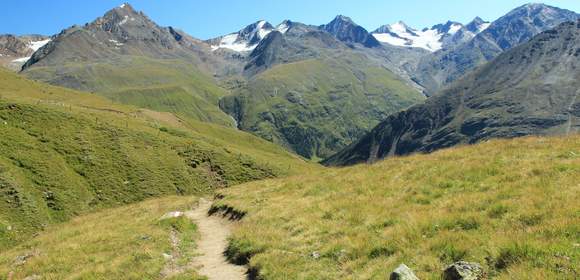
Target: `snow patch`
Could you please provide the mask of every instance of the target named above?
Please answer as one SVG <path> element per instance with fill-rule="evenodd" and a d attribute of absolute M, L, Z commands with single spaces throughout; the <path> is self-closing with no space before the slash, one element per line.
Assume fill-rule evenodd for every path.
<path fill-rule="evenodd" d="M 35 41 L 31 41 L 28 46 L 35 52 L 42 47 L 51 41 L 51 39 L 45 39 L 47 40 Z"/>
<path fill-rule="evenodd" d="M 119 26 L 126 24 L 129 20 L 131 21 L 135 21 L 135 18 L 131 17 L 130 17 L 127 15 L 126 14 L 121 22 L 119 22 Z"/>
<path fill-rule="evenodd" d="M 397 22 L 388 26 L 392 33 L 374 33 L 373 35 L 378 41 L 398 46 L 422 48 L 433 52 L 442 49 L 442 44 L 441 40 L 444 34 L 440 33 L 434 29 L 429 29 L 422 31 L 415 30 L 410 28 L 401 22 Z"/>
<path fill-rule="evenodd" d="M 448 32 L 448 33 L 452 35 L 458 32 L 462 27 L 461 25 L 457 24 L 452 24 Z"/>
<path fill-rule="evenodd" d="M 214 51 L 220 48 L 223 48 L 232 50 L 237 52 L 241 52 L 252 51 L 257 45 L 258 44 L 250 46 L 245 42 L 238 42 L 238 38 L 239 38 L 238 34 L 234 33 L 235 34 L 230 34 L 225 36 L 221 39 L 220 44 L 216 46 L 212 46 L 212 50 Z"/>
<path fill-rule="evenodd" d="M 125 3 L 121 5 L 120 4 L 119 8 L 125 8 L 126 7 L 126 3 Z"/>
<path fill-rule="evenodd" d="M 113 39 L 109 39 L 109 42 L 114 43 L 112 44 L 116 44 L 114 45 L 118 47 L 125 45 L 124 44 L 117 41 Z"/>
<path fill-rule="evenodd" d="M 281 24 L 276 27 L 276 31 L 280 32 L 280 33 L 284 34 L 289 30 L 290 26 L 288 24 L 284 23 Z"/>
<path fill-rule="evenodd" d="M 478 32 L 482 32 L 486 30 L 491 24 L 492 23 L 484 23 L 479 27 Z"/>
<path fill-rule="evenodd" d="M 406 46 L 408 43 L 408 41 L 404 39 L 396 37 L 388 33 L 380 33 L 378 34 L 373 34 L 373 35 L 377 40 L 381 42 L 386 43 L 397 46 Z"/>
<path fill-rule="evenodd" d="M 380 32 L 374 32 L 373 35 L 378 41 L 397 46 L 421 48 L 434 52 L 442 49 L 444 39 L 448 36 L 453 36 L 465 27 L 458 23 L 451 23 L 447 32 L 439 31 L 435 27 L 418 30 L 411 28 L 401 21 L 379 28 Z M 463 36 L 473 37 L 479 33 L 487 29 L 490 25 L 490 23 L 482 23 L 476 32 L 469 32 L 465 28 Z"/>
<path fill-rule="evenodd" d="M 248 41 L 240 37 L 239 33 L 233 33 L 222 37 L 218 45 L 212 45 L 211 48 L 213 52 L 221 48 L 228 49 L 238 52 L 246 52 L 254 50 L 258 46 L 259 42 L 254 44 L 250 45 Z M 272 29 L 266 26 L 267 22 L 262 20 L 258 22 L 254 30 L 251 31 L 251 34 L 255 34 L 260 41 L 273 31 Z M 289 27 L 281 24 L 276 30 L 280 31 L 281 33 L 285 33 Z M 247 36 L 252 38 L 253 36 Z"/>
<path fill-rule="evenodd" d="M 20 58 L 13 60 L 12 61 L 12 62 L 17 63 L 25 63 L 32 57 L 22 57 L 24 58 Z"/>

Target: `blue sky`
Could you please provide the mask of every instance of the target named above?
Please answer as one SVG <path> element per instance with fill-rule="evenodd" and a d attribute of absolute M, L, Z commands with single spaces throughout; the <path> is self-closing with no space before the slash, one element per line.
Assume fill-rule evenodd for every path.
<path fill-rule="evenodd" d="M 402 20 L 413 27 L 421 28 L 444 22 L 449 19 L 465 23 L 478 16 L 486 20 L 494 20 L 516 7 L 529 2 L 525 0 L 404 0 L 241 0 L 134 0 L 128 2 L 138 10 L 141 10 L 160 25 L 177 27 L 198 38 L 205 39 L 237 31 L 247 24 L 263 19 L 275 25 L 285 19 L 318 25 L 329 22 L 337 13 L 349 16 L 355 21 L 370 31 L 384 24 Z M 23 34 L 36 33 L 50 35 L 74 24 L 84 24 L 103 14 L 108 10 L 128 0 L 10 0 L 3 1 L 0 13 L 0 33 Z M 580 0 L 547 0 L 543 3 L 580 12 Z"/>

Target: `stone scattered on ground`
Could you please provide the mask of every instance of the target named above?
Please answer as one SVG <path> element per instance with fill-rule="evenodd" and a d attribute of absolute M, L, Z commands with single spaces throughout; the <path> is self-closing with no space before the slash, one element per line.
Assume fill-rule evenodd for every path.
<path fill-rule="evenodd" d="M 477 263 L 459 261 L 449 266 L 444 270 L 443 275 L 443 280 L 480 280 L 485 279 L 485 273 L 482 267 Z"/>
<path fill-rule="evenodd" d="M 400 264 L 391 274 L 390 276 L 390 280 L 419 280 L 410 268 L 404 264 Z"/>

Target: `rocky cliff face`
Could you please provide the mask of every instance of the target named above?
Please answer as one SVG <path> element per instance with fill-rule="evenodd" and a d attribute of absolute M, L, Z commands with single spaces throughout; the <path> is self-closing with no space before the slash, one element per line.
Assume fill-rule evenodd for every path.
<path fill-rule="evenodd" d="M 389 117 L 357 142 L 324 162 L 329 165 L 345 165 L 363 162 L 372 162 L 389 156 L 409 154 L 415 152 L 428 152 L 463 143 L 473 143 L 495 137 L 514 137 L 528 135 L 544 135 L 576 133 L 580 131 L 580 70 L 580 21 L 561 24 L 555 29 L 544 32 L 535 37 L 531 41 L 504 53 L 490 63 L 454 83 L 447 89 L 429 99 L 425 103 Z"/>
<path fill-rule="evenodd" d="M 367 30 L 353 22 L 350 18 L 345 16 L 339 15 L 333 20 L 329 23 L 325 25 L 320 26 L 321 29 L 334 35 L 338 39 L 343 42 L 353 44 L 361 44 L 366 47 L 378 47 L 381 45 Z"/>

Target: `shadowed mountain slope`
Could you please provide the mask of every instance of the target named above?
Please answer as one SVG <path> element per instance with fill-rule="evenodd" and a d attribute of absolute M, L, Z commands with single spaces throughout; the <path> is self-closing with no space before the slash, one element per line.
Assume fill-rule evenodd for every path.
<path fill-rule="evenodd" d="M 473 143 L 496 137 L 516 137 L 526 135 L 565 135 L 579 132 L 580 126 L 580 70 L 580 22 L 569 22 L 536 36 L 532 40 L 501 55 L 496 59 L 456 82 L 447 89 L 427 100 L 425 104 L 417 105 L 405 111 L 390 116 L 357 142 L 325 161 L 326 165 L 346 165 L 364 162 L 373 162 L 384 157 L 407 154 L 415 152 L 427 152 L 464 143 Z"/>

